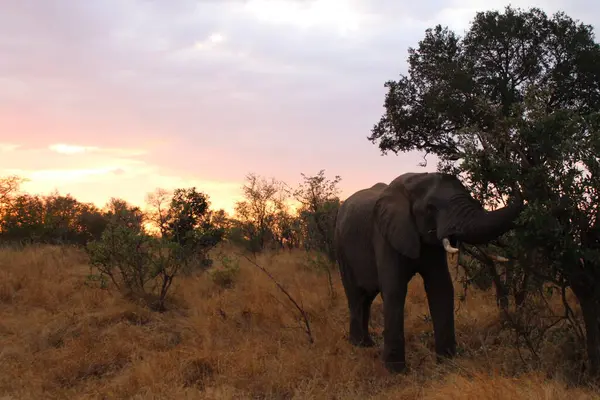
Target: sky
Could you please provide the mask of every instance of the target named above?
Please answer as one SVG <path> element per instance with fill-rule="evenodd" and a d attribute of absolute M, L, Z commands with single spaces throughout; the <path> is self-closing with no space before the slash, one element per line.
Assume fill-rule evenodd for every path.
<path fill-rule="evenodd" d="M 419 1 L 369 0 L 0 0 L 0 176 L 16 174 L 29 179 L 22 189 L 43 195 L 55 190 L 101 206 L 114 196 L 142 206 L 147 193 L 159 188 L 195 187 L 209 195 L 213 207 L 232 211 L 248 172 L 282 180 L 295 187 L 303 174 L 314 175 L 324 168 L 326 177 L 341 176 L 342 198 L 378 182 L 388 182 L 404 172 L 436 170 L 433 158 L 425 169 L 417 165 L 423 158 L 417 153 L 381 155 L 377 146 L 366 139 L 384 111 L 385 82 L 406 72 L 407 47 L 416 46 L 427 28 L 441 23 L 462 35 L 477 11 L 503 8 L 509 3 L 496 0 L 423 0 Z M 585 23 L 600 25 L 600 5 L 590 0 L 515 0 L 512 7 L 540 7 L 549 14 L 561 10 Z"/>

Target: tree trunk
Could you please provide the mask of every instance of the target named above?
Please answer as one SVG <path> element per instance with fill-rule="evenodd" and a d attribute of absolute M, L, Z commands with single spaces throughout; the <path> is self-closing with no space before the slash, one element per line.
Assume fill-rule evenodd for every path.
<path fill-rule="evenodd" d="M 590 373 L 593 377 L 597 377 L 600 372 L 600 310 L 594 292 L 585 285 L 573 284 L 571 287 L 579 302 L 582 310 L 584 320 L 586 335 L 586 344 L 589 363 Z"/>

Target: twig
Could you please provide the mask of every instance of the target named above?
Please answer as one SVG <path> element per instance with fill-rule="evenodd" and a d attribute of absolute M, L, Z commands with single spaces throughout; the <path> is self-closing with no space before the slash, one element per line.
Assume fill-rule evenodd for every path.
<path fill-rule="evenodd" d="M 487 267 L 492 277 L 494 284 L 496 288 L 496 300 L 499 307 L 503 309 L 508 307 L 508 292 L 505 285 L 502 282 L 496 270 L 496 268 L 492 258 L 478 247 L 474 246 L 477 252 L 475 252 L 465 246 L 464 248 L 466 252 Z"/>
<path fill-rule="evenodd" d="M 270 272 L 253 260 L 246 255 L 239 252 L 237 254 L 243 257 L 250 262 L 250 263 L 258 268 L 269 277 L 288 299 L 289 299 L 299 312 L 302 318 L 304 323 L 305 331 L 311 344 L 314 343 L 314 338 L 313 338 L 308 316 L 305 310 L 298 304 L 287 290 L 274 278 Z"/>
<path fill-rule="evenodd" d="M 456 281 L 458 280 L 459 266 L 462 266 L 465 272 L 465 277 L 461 280 L 463 291 L 462 298 L 459 298 L 459 302 L 457 308 L 456 307 L 455 312 L 459 311 L 463 302 L 466 302 L 468 288 L 470 281 L 469 277 L 471 277 L 471 271 L 464 265 L 457 262 L 457 274 L 455 280 Z"/>
<path fill-rule="evenodd" d="M 527 364 L 523 358 L 520 351 L 519 342 L 519 338 L 523 339 L 524 342 L 529 350 L 538 362 L 541 360 L 536 350 L 534 345 L 531 341 L 526 332 L 523 331 L 521 324 L 515 321 L 510 314 L 507 308 L 501 307 L 504 314 L 506 320 L 508 321 L 515 332 L 517 339 L 516 347 L 518 352 L 521 359 L 525 365 Z"/>
<path fill-rule="evenodd" d="M 418 162 L 418 166 L 423 167 L 427 167 L 428 162 L 427 157 L 430 154 L 429 151 L 425 151 L 425 153 L 422 157 L 423 161 L 419 163 Z"/>

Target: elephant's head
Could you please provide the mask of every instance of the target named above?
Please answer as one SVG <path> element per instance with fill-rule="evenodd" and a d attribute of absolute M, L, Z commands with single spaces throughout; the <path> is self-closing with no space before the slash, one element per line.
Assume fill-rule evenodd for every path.
<path fill-rule="evenodd" d="M 518 216 L 523 208 L 523 200 L 518 192 L 508 206 L 492 211 L 485 210 L 480 203 L 473 198 L 469 192 L 455 176 L 441 173 L 409 173 L 397 177 L 382 193 L 376 204 L 374 219 L 380 232 L 392 245 L 397 250 L 411 258 L 419 258 L 421 243 L 425 243 L 442 246 L 449 252 L 457 252 L 457 243 L 484 244 L 500 236 L 512 228 L 513 222 Z"/>

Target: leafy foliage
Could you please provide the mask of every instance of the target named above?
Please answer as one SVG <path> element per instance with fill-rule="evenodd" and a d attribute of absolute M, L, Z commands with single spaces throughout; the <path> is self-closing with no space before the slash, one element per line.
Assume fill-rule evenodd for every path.
<path fill-rule="evenodd" d="M 174 279 L 189 263 L 194 261 L 193 255 L 182 246 L 176 243 L 150 235 L 126 225 L 115 222 L 111 222 L 103 233 L 101 239 L 88 244 L 87 249 L 90 256 L 90 264 L 98 270 L 97 277 L 108 276 L 115 286 L 127 295 L 143 299 L 153 308 L 160 311 L 164 310 L 168 292 Z"/>
<path fill-rule="evenodd" d="M 215 225 L 210 208 L 208 197 L 194 188 L 176 189 L 168 202 L 168 191 L 158 189 L 146 199 L 153 208 L 149 213 L 149 220 L 155 224 L 162 235 L 158 236 L 149 234 L 144 227 L 145 216 L 138 207 L 129 207 L 125 202 L 114 199 L 109 203 L 108 224 L 100 239 L 87 244 L 91 263 L 103 275 L 107 275 L 117 287 L 128 294 L 144 298 L 157 310 L 164 310 L 168 292 L 175 277 L 181 272 L 189 272 L 191 268 L 200 264 L 206 267 L 207 252 L 223 239 L 224 229 Z"/>
<path fill-rule="evenodd" d="M 144 293 L 148 282 L 154 277 L 155 273 L 151 270 L 150 259 L 151 237 L 141 232 L 137 232 L 130 227 L 112 222 L 103 233 L 100 240 L 89 243 L 87 247 L 90 255 L 90 264 L 98 269 L 100 273 L 109 277 L 118 289 L 140 293 Z"/>
<path fill-rule="evenodd" d="M 210 208 L 209 196 L 197 191 L 195 187 L 184 189 L 175 189 L 169 200 L 169 192 L 163 189 L 158 189 L 147 197 L 147 202 L 152 208 L 149 213 L 150 219 L 161 233 L 161 237 L 167 241 L 177 244 L 190 253 L 195 253 L 203 265 L 209 264 L 207 252 L 223 240 L 227 223 L 224 212 L 213 212 Z"/>
<path fill-rule="evenodd" d="M 56 194 L 43 197 L 26 194 L 20 194 L 12 197 L 5 206 L 0 218 L 0 238 L 8 242 L 17 242 L 84 245 L 91 240 L 99 238 L 107 223 L 105 216 L 94 205 L 81 203 L 69 195 L 63 196 Z"/>
<path fill-rule="evenodd" d="M 106 207 L 105 215 L 109 222 L 115 224 L 126 227 L 136 232 L 142 232 L 144 229 L 145 216 L 142 210 L 137 206 L 133 206 L 124 200 L 116 198 L 111 198 Z"/>

